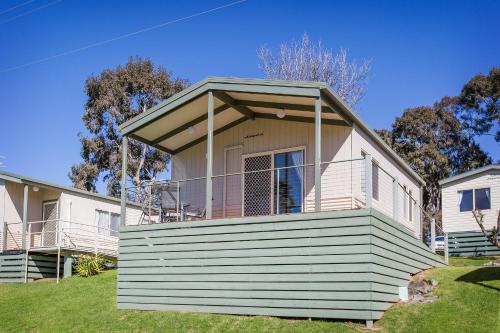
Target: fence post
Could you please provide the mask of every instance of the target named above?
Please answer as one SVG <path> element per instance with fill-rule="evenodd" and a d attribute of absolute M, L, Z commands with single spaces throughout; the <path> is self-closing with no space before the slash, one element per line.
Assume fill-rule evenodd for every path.
<path fill-rule="evenodd" d="M 431 236 L 431 249 L 435 254 L 436 250 L 435 243 L 436 231 L 435 220 L 433 217 L 431 220 L 430 230 Z"/>
<path fill-rule="evenodd" d="M 207 129 L 207 143 L 206 166 L 206 200 L 205 205 L 206 219 L 210 220 L 212 217 L 213 182 L 213 156 L 214 116 L 214 101 L 213 94 L 212 90 L 208 90 L 208 106 Z"/>
<path fill-rule="evenodd" d="M 315 195 L 315 211 L 317 212 L 321 211 L 321 162 L 322 158 L 321 155 L 322 151 L 321 150 L 322 146 L 321 125 L 322 121 L 321 116 L 321 93 L 315 100 L 315 143 L 314 166 L 314 173 Z"/>
<path fill-rule="evenodd" d="M 277 168 L 276 171 L 277 171 L 277 175 L 276 179 L 277 185 L 276 202 L 276 210 L 278 216 L 280 213 L 280 190 L 279 183 L 280 177 L 279 172 L 279 168 Z"/>
<path fill-rule="evenodd" d="M 122 163 L 121 186 L 120 210 L 120 226 L 126 226 L 126 209 L 127 193 L 126 187 L 127 189 L 127 174 L 128 152 L 128 137 L 123 135 L 122 142 Z"/>
<path fill-rule="evenodd" d="M 181 212 L 180 209 L 180 184 L 181 183 L 177 182 L 176 193 L 176 221 L 178 222 L 182 220 L 180 217 Z"/>
<path fill-rule="evenodd" d="M 28 202 L 29 190 L 29 186 L 25 184 L 24 186 L 23 193 L 23 206 L 22 227 L 22 234 L 21 247 L 23 251 L 26 247 L 27 226 L 28 224 Z"/>
<path fill-rule="evenodd" d="M 8 230 L 8 226 L 7 222 L 3 222 L 4 224 L 4 226 L 2 234 L 2 251 L 5 251 L 7 248 L 7 244 Z"/>
<path fill-rule="evenodd" d="M 371 209 L 372 207 L 373 190 L 372 185 L 372 159 L 371 155 L 367 154 L 366 156 L 365 154 L 365 180 L 366 196 L 365 201 L 366 199 L 366 208 Z"/>
<path fill-rule="evenodd" d="M 399 184 L 398 179 L 399 178 L 395 177 L 393 179 L 393 219 L 398 222 L 399 220 L 399 209 L 398 211 L 399 205 L 399 195 L 398 197 L 399 189 Z"/>
<path fill-rule="evenodd" d="M 445 245 L 445 264 L 448 265 L 449 261 L 449 254 L 448 237 L 448 233 L 445 233 L 444 235 L 445 237 L 445 241 L 444 239 Z"/>

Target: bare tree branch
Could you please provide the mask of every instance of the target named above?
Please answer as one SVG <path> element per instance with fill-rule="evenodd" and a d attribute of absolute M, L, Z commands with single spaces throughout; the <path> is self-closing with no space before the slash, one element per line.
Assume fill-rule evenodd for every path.
<path fill-rule="evenodd" d="M 348 55 L 348 50 L 344 48 L 340 49 L 339 53 L 334 55 L 332 50 L 324 48 L 321 42 L 313 44 L 306 33 L 304 33 L 301 42 L 292 41 L 288 43 L 283 43 L 280 47 L 278 57 L 275 57 L 271 49 L 265 45 L 260 48 L 257 53 L 264 76 L 268 79 L 315 81 L 326 82 L 345 101 L 351 105 L 357 104 L 365 94 L 368 77 L 371 67 L 369 60 L 364 60 L 362 64 L 358 65 L 355 60 L 349 62 Z"/>
<path fill-rule="evenodd" d="M 498 238 L 500 227 L 500 210 L 498 213 L 497 222 L 497 226 L 492 228 L 493 229 L 489 232 L 486 230 L 483 224 L 484 214 L 479 210 L 473 210 L 472 213 L 474 217 L 482 232 L 490 243 L 499 248 L 500 248 L 500 243 Z"/>

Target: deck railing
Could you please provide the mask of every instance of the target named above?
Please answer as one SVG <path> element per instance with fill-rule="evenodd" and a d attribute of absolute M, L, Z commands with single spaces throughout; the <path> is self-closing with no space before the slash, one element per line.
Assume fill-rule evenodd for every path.
<path fill-rule="evenodd" d="M 314 168 L 314 164 L 298 164 L 290 166 L 268 168 L 269 162 L 264 157 L 261 162 L 255 158 L 253 165 L 244 165 L 246 172 L 223 173 L 212 177 L 212 218 L 228 218 L 246 216 L 273 215 L 312 212 L 316 211 Z M 379 166 L 371 163 L 370 157 L 350 160 L 321 162 L 321 190 L 320 211 L 348 210 L 372 207 L 393 218 L 419 235 L 420 231 L 420 206 L 419 201 L 412 192 L 402 185 L 388 172 Z M 126 214 L 126 225 L 206 220 L 206 176 L 162 181 L 146 181 L 137 186 L 127 188 L 127 196 L 129 200 L 139 203 L 142 207 L 142 214 L 138 215 Z"/>
<path fill-rule="evenodd" d="M 117 231 L 89 224 L 80 223 L 61 219 L 54 220 L 32 221 L 27 223 L 25 247 L 23 250 L 22 244 L 23 224 L 20 222 L 11 223 L 5 222 L 2 235 L 0 239 L 1 247 L 1 251 L 17 251 L 21 250 L 40 251 L 70 250 L 81 252 L 98 254 L 113 257 L 117 257 L 117 248 L 118 244 Z"/>

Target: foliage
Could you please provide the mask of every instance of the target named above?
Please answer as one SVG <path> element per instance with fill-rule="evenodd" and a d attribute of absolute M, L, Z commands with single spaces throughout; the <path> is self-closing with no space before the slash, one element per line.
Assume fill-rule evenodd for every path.
<path fill-rule="evenodd" d="M 108 271 L 93 277 L 87 278 L 74 277 L 62 280 L 59 284 L 42 282 L 25 285 L 0 284 L 0 331 L 11 332 L 196 332 L 356 332 L 363 331 L 364 323 L 351 323 L 343 321 L 301 320 L 291 320 L 257 316 L 213 315 L 215 314 L 144 311 L 129 311 L 116 309 L 116 271 Z M 438 300 L 432 303 L 423 305 L 399 305 L 388 310 L 381 321 L 377 321 L 375 325 L 381 328 L 380 332 L 420 332 L 424 333 L 441 332 L 495 332 L 499 307 L 498 301 L 500 285 L 498 278 L 500 268 L 486 267 L 447 267 L 431 270 L 428 277 L 439 280 L 437 290 Z M 469 281 L 462 281 L 464 276 L 475 274 L 475 278 Z M 451 263 L 457 258 L 450 258 Z"/>
<path fill-rule="evenodd" d="M 264 44 L 258 51 L 258 57 L 260 61 L 260 66 L 264 73 L 265 78 L 270 79 L 314 81 L 326 82 L 346 102 L 351 105 L 355 105 L 364 95 L 366 91 L 366 85 L 370 69 L 370 61 L 366 60 L 359 66 L 355 61 L 348 60 L 348 50 L 343 48 L 335 55 L 331 49 L 325 49 L 320 41 L 314 45 L 305 32 L 300 43 L 293 40 L 290 42 L 281 44 L 278 57 L 274 56 L 272 50 Z"/>
<path fill-rule="evenodd" d="M 96 181 L 102 176 L 107 185 L 108 195 L 117 196 L 120 190 L 119 186 L 121 177 L 121 137 L 118 126 L 129 119 L 141 113 L 185 88 L 187 81 L 182 79 L 172 78 L 170 73 L 161 67 L 155 67 L 150 59 L 130 58 L 126 65 L 104 70 L 99 75 L 89 77 L 84 84 L 87 97 L 83 119 L 88 135 L 80 134 L 82 163 L 72 166 L 69 176 L 75 187 L 91 191 L 96 191 Z M 154 179 L 156 175 L 165 169 L 169 159 L 169 155 L 139 142 L 135 140 L 129 140 L 128 174 L 133 184 L 137 186 L 143 179 Z"/>
<path fill-rule="evenodd" d="M 470 137 L 474 137 L 487 134 L 496 126 L 496 134 L 490 134 L 495 136 L 495 141 L 500 142 L 500 67 L 495 67 L 490 70 L 489 75 L 480 74 L 473 77 L 463 88 L 459 96 L 452 98 L 445 98 L 444 100 L 455 113 L 463 125 L 464 129 Z"/>
<path fill-rule="evenodd" d="M 100 273 L 104 270 L 105 264 L 105 259 L 98 255 L 80 255 L 76 261 L 75 270 L 78 275 L 84 277 L 88 277 L 96 275 Z"/>
<path fill-rule="evenodd" d="M 439 181 L 450 176 L 483 166 L 492 163 L 487 153 L 483 151 L 470 133 L 469 126 L 457 112 L 457 103 L 467 98 L 459 96 L 455 98 L 447 97 L 431 106 L 424 106 L 406 109 L 401 116 L 396 118 L 392 125 L 390 130 L 378 130 L 377 133 L 427 182 L 424 191 L 424 207 L 437 221 L 439 226 L 441 219 L 441 202 Z M 464 91 L 470 91 L 468 82 L 462 91 L 465 97 Z M 483 100 L 489 100 L 487 97 L 483 96 Z"/>

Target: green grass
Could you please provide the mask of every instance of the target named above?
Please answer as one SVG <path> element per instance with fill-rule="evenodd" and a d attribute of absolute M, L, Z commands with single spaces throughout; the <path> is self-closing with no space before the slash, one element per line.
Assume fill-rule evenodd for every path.
<path fill-rule="evenodd" d="M 292 320 L 273 318 L 169 312 L 147 312 L 124 310 L 117 310 L 115 304 L 116 272 L 110 271 L 95 277 L 87 278 L 74 277 L 64 280 L 58 285 L 52 282 L 10 285 L 0 285 L 0 332 L 7 332 L 218 332 L 356 332 L 363 331 L 364 323 L 352 323 L 339 321 L 303 320 Z M 398 305 L 389 310 L 382 319 L 375 324 L 384 332 L 485 332 L 492 333 L 499 332 L 500 307 L 500 268 L 466 266 L 462 267 L 451 266 L 446 268 L 433 269 L 427 273 L 428 277 L 437 279 L 440 283 L 436 291 L 439 301 L 423 305 Z M 461 266 L 468 262 L 463 261 Z"/>

